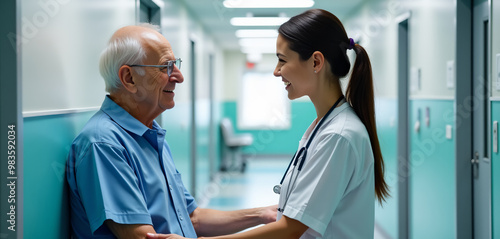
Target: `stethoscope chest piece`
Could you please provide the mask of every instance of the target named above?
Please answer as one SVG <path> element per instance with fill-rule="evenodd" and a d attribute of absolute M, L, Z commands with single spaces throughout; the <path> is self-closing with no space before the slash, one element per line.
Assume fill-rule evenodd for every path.
<path fill-rule="evenodd" d="M 274 193 L 279 194 L 280 194 L 281 190 L 281 185 L 275 185 L 273 188 Z"/>

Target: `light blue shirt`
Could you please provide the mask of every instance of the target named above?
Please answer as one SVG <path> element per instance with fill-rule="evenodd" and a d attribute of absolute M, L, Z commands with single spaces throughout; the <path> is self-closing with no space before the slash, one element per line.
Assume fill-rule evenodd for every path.
<path fill-rule="evenodd" d="M 149 224 L 153 226 L 157 233 L 172 233 L 191 238 L 197 237 L 189 216 L 197 207 L 194 199 L 185 188 L 181 180 L 181 176 L 175 167 L 169 147 L 165 139 L 165 131 L 155 121 L 151 130 L 114 102 L 107 96 L 98 112 L 93 116 L 74 140 L 70 150 L 67 166 L 67 178 L 70 190 L 71 222 L 74 238 L 115 238 L 109 229 L 104 225 L 104 221 L 110 219 L 117 223 L 124 224 Z"/>

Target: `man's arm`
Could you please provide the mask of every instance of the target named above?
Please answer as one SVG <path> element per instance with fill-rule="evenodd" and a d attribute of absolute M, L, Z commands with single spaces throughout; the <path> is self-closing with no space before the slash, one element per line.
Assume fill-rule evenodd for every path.
<path fill-rule="evenodd" d="M 111 220 L 107 220 L 106 219 L 105 224 L 117 238 L 122 239 L 145 239 L 147 235 L 147 233 L 156 233 L 154 229 L 151 225 L 145 224 L 120 224 L 115 222 Z"/>
<path fill-rule="evenodd" d="M 212 236 L 230 234 L 235 233 L 248 228 L 262 224 L 265 224 L 276 221 L 277 211 L 277 205 L 265 207 L 232 211 L 222 211 L 210 209 L 197 208 L 191 213 L 190 217 L 196 232 L 200 236 Z"/>

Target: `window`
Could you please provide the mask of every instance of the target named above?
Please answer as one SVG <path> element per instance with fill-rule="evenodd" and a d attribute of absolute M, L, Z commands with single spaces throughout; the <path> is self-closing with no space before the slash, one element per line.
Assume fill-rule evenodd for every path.
<path fill-rule="evenodd" d="M 238 128 L 243 129 L 287 129 L 291 127 L 290 112 L 290 101 L 287 97 L 287 92 L 283 83 L 280 79 L 276 77 L 270 72 L 248 72 L 243 75 L 241 92 L 237 108 L 238 114 Z"/>

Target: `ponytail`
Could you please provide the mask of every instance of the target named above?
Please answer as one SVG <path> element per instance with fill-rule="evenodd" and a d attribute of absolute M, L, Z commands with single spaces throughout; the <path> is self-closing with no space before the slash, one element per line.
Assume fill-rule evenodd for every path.
<path fill-rule="evenodd" d="M 374 98 L 374 91 L 371 66 L 368 54 L 362 46 L 355 44 L 353 48 L 357 55 L 346 92 L 346 98 L 358 116 L 365 126 L 368 132 L 374 157 L 375 183 L 375 193 L 380 205 L 389 195 L 389 189 L 384 178 L 384 164 L 376 129 Z"/>

